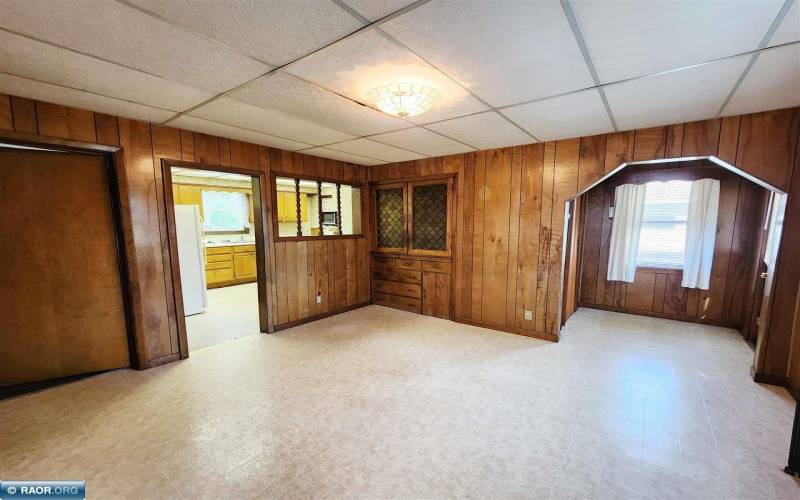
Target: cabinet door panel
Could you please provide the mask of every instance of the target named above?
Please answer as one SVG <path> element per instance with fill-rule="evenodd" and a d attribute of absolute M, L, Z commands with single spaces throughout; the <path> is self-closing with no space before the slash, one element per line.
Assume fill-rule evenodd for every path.
<path fill-rule="evenodd" d="M 254 254 L 243 253 L 234 255 L 234 275 L 237 280 L 256 277 L 256 259 Z"/>
<path fill-rule="evenodd" d="M 424 255 L 449 255 L 452 224 L 450 212 L 452 178 L 447 180 L 427 181 L 409 183 L 409 211 L 410 215 L 409 228 L 409 253 Z"/>
<path fill-rule="evenodd" d="M 393 251 L 406 252 L 407 217 L 406 210 L 407 202 L 406 187 L 404 183 L 375 187 L 374 196 L 376 247 L 377 251 Z"/>

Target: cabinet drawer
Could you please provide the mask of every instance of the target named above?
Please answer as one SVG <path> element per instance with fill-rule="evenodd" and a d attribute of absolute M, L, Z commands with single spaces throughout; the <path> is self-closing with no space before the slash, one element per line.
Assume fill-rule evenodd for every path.
<path fill-rule="evenodd" d="M 234 253 L 236 253 L 255 252 L 255 245 L 238 245 L 233 247 Z"/>
<path fill-rule="evenodd" d="M 421 266 L 420 261 L 415 260 L 403 259 L 397 259 L 395 267 L 401 269 L 416 270 L 420 270 Z"/>
<path fill-rule="evenodd" d="M 414 298 L 422 298 L 422 290 L 420 285 L 414 284 L 389 281 L 376 280 L 373 282 L 374 290 L 377 292 Z"/>
<path fill-rule="evenodd" d="M 386 257 L 378 256 L 373 256 L 372 259 L 373 266 L 378 267 L 395 267 L 395 259 Z"/>
<path fill-rule="evenodd" d="M 397 269 L 381 268 L 373 268 L 373 279 L 377 280 L 390 281 L 415 284 L 420 285 L 422 281 L 421 272 Z"/>
<path fill-rule="evenodd" d="M 419 299 L 398 296 L 375 292 L 373 302 L 376 304 L 416 313 L 421 313 L 421 300 Z"/>
<path fill-rule="evenodd" d="M 230 261 L 231 259 L 231 255 L 229 254 L 211 254 L 206 256 L 206 261 L 210 263 L 211 262 L 223 262 Z"/>
<path fill-rule="evenodd" d="M 225 246 L 227 247 L 206 247 L 206 254 L 208 255 L 212 255 L 231 254 L 231 247 Z"/>
<path fill-rule="evenodd" d="M 214 284 L 223 282 L 232 281 L 234 276 L 232 267 L 227 269 L 211 270 L 206 270 L 206 279 L 208 284 Z"/>
<path fill-rule="evenodd" d="M 447 273 L 451 273 L 451 263 L 447 262 L 433 261 L 424 261 L 422 264 L 422 270 L 428 272 Z"/>
<path fill-rule="evenodd" d="M 233 267 L 232 263 L 233 262 L 229 259 L 223 262 L 208 262 L 205 267 L 207 271 L 208 270 L 228 269 Z"/>

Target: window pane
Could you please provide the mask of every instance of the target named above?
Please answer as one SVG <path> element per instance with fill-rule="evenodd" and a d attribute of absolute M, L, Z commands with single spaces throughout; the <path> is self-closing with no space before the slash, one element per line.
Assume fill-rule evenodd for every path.
<path fill-rule="evenodd" d="M 304 179 L 300 179 L 300 193 L 301 215 L 301 236 L 320 236 L 319 224 L 318 191 L 317 181 Z"/>
<path fill-rule="evenodd" d="M 447 250 L 447 184 L 432 184 L 413 187 L 413 238 L 412 245 L 413 249 L 434 250 Z"/>
<path fill-rule="evenodd" d="M 204 216 L 203 229 L 206 231 L 245 231 L 248 226 L 248 205 L 246 195 L 240 192 L 218 191 L 202 190 L 202 200 L 204 211 Z"/>
<path fill-rule="evenodd" d="M 276 182 L 277 198 L 274 212 L 277 216 L 278 220 L 278 230 L 279 236 L 286 237 L 292 237 L 297 236 L 297 218 L 296 195 L 295 180 L 291 178 L 285 178 L 277 177 Z"/>
<path fill-rule="evenodd" d="M 637 260 L 637 265 L 641 267 L 673 268 L 678 269 L 682 268 L 685 248 L 686 224 L 691 181 L 670 181 L 668 182 L 652 182 L 647 184 L 642 225 Z"/>
<path fill-rule="evenodd" d="M 356 235 L 361 234 L 361 207 L 360 188 L 344 184 L 340 186 L 341 204 L 341 234 L 346 235 Z"/>
<path fill-rule="evenodd" d="M 378 247 L 391 248 L 399 248 L 405 246 L 404 239 L 405 230 L 404 217 L 404 209 L 403 188 L 392 188 L 390 189 L 380 189 L 376 190 L 377 243 Z"/>
<path fill-rule="evenodd" d="M 772 200 L 770 214 L 770 218 L 768 225 L 767 242 L 764 255 L 764 262 L 769 266 L 773 265 L 777 256 L 777 251 L 779 247 L 782 233 L 784 215 L 787 197 L 787 195 L 775 193 Z"/>
<path fill-rule="evenodd" d="M 333 183 L 323 182 L 321 191 L 323 211 L 322 230 L 322 234 L 327 235 L 335 235 L 339 234 L 338 225 L 338 217 L 336 184 Z"/>

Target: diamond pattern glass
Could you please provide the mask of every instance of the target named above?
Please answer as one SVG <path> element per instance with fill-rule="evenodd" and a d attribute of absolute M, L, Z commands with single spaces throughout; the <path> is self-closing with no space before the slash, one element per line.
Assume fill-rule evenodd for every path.
<path fill-rule="evenodd" d="M 413 191 L 413 238 L 412 245 L 413 249 L 430 250 L 446 250 L 447 226 L 447 184 L 431 184 L 430 185 L 414 186 Z"/>
<path fill-rule="evenodd" d="M 386 248 L 397 248 L 404 247 L 404 236 L 405 230 L 403 218 L 404 214 L 403 199 L 403 188 L 391 188 L 389 189 L 380 189 L 376 191 L 376 202 L 377 232 L 378 246 Z"/>

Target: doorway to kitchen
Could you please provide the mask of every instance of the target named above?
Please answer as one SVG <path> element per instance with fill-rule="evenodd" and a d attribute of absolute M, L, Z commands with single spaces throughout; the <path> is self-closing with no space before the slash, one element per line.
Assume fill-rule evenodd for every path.
<path fill-rule="evenodd" d="M 165 162 L 162 167 L 167 214 L 176 312 L 182 356 L 187 357 L 189 352 L 218 345 L 267 330 L 265 310 L 265 285 L 263 235 L 261 211 L 261 172 L 178 162 Z"/>

